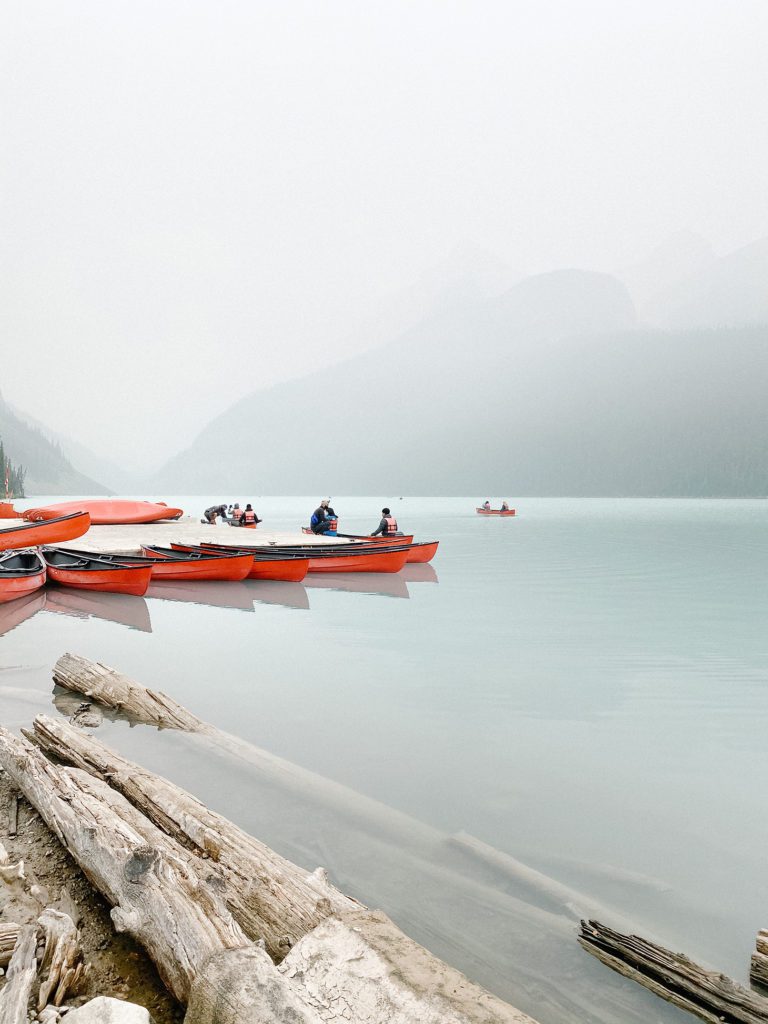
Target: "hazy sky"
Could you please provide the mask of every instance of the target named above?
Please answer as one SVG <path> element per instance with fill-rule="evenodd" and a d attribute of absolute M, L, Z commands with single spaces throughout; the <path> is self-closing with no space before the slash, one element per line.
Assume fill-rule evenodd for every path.
<path fill-rule="evenodd" d="M 215 414 L 251 389 L 325 363 L 367 341 L 358 325 L 390 305 L 413 300 L 413 286 L 478 261 L 476 247 L 512 275 L 566 266 L 614 269 L 633 262 L 675 230 L 692 229 L 723 253 L 768 233 L 768 4 L 763 0 L 495 2 L 245 2 L 26 0 L 3 5 L 0 62 L 2 89 L 1 389 L 7 398 L 56 428 L 125 463 L 153 465 L 182 446 Z"/>

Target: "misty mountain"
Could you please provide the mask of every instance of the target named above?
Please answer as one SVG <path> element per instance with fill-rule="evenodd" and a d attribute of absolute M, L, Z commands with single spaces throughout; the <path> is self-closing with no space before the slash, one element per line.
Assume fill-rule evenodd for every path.
<path fill-rule="evenodd" d="M 39 428 L 23 418 L 0 396 L 0 434 L 7 453 L 16 465 L 22 465 L 26 471 L 26 494 L 33 495 L 87 494 L 94 495 L 111 493 L 106 487 L 75 469 L 58 444 L 53 441 Z"/>
<path fill-rule="evenodd" d="M 655 296 L 647 305 L 646 310 L 649 321 L 662 326 L 680 329 L 715 327 L 737 327 L 768 323 L 768 238 L 764 238 L 718 259 L 703 262 L 701 267 L 682 281 Z"/>
<path fill-rule="evenodd" d="M 627 292 L 613 277 L 568 271 L 526 279 L 499 299 L 478 303 L 427 321 L 377 352 L 248 397 L 217 419 L 155 478 L 154 489 L 209 493 L 303 493 L 440 494 L 665 496 L 764 495 L 768 489 L 768 413 L 764 398 L 768 376 L 768 328 L 670 332 L 638 328 Z"/>
<path fill-rule="evenodd" d="M 715 263 L 716 257 L 709 242 L 695 232 L 685 230 L 676 232 L 658 245 L 642 260 L 620 271 L 617 276 L 627 285 L 640 319 L 653 323 L 657 310 L 657 303 L 688 280 Z"/>

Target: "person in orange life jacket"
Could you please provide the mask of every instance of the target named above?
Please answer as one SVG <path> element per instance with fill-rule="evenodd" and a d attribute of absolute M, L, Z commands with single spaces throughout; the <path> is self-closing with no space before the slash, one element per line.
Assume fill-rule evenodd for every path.
<path fill-rule="evenodd" d="M 250 503 L 249 502 L 239 519 L 240 526 L 255 528 L 256 525 L 263 520 L 258 518 Z"/>
<path fill-rule="evenodd" d="M 398 534 L 398 525 L 396 520 L 391 514 L 390 509 L 386 507 L 382 509 L 382 518 L 378 527 L 374 532 L 369 535 L 374 536 L 380 534 L 383 536 L 394 535 Z"/>
<path fill-rule="evenodd" d="M 312 514 L 310 522 L 310 528 L 314 534 L 322 534 L 334 530 L 335 524 L 331 521 L 336 519 L 336 513 L 330 505 L 330 497 L 322 500 L 319 506 Z"/>

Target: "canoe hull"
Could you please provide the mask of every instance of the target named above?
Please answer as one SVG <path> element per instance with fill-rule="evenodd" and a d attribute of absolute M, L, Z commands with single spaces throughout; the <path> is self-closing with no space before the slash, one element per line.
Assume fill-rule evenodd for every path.
<path fill-rule="evenodd" d="M 53 518 L 77 511 L 89 512 L 92 525 L 114 525 L 143 524 L 165 520 L 178 519 L 183 513 L 182 509 L 169 507 L 161 503 L 120 499 L 94 499 L 88 500 L 64 502 L 27 510 L 23 514 L 25 521 L 36 521 Z"/>
<path fill-rule="evenodd" d="M 309 560 L 305 558 L 266 558 L 260 559 L 254 558 L 253 553 L 247 551 L 243 553 L 251 559 L 251 568 L 246 578 L 257 580 L 266 580 L 286 582 L 301 582 L 307 574 L 309 566 Z M 211 548 L 205 545 L 197 547 L 172 543 L 171 547 L 178 551 L 204 551 L 208 554 L 221 553 L 221 547 Z M 230 548 L 235 553 L 237 548 Z"/>
<path fill-rule="evenodd" d="M 354 545 L 345 545 L 344 553 L 334 548 L 334 553 L 314 556 L 307 548 L 297 547 L 295 556 L 291 554 L 290 545 L 274 551 L 276 557 L 281 555 L 303 560 L 308 559 L 309 565 L 308 573 L 323 572 L 331 573 L 346 572 L 399 572 L 407 561 L 408 549 L 389 550 L 389 546 L 377 546 L 364 551 L 357 551 Z M 256 563 L 259 555 L 270 556 L 272 551 L 268 548 L 247 548 L 256 555 Z M 209 548 L 210 544 L 203 547 Z"/>
<path fill-rule="evenodd" d="M 439 545 L 439 541 L 431 542 L 417 543 L 412 545 L 408 552 L 407 563 L 428 563 L 435 557 Z"/>
<path fill-rule="evenodd" d="M 502 510 L 501 509 L 495 510 L 496 509 L 487 510 L 479 507 L 475 509 L 477 514 L 488 516 L 499 516 L 508 517 L 516 515 L 516 509 Z"/>
<path fill-rule="evenodd" d="M 7 559 L 0 559 L 0 605 L 27 596 L 43 587 L 46 581 L 46 570 L 43 561 L 35 554 L 26 554 L 19 556 L 11 556 L 16 562 L 31 563 L 13 568 L 5 567 L 3 563 Z"/>
<path fill-rule="evenodd" d="M 105 567 L 101 569 L 85 569 L 58 567 L 49 564 L 47 568 L 48 581 L 64 586 L 91 591 L 116 593 L 143 596 L 146 592 L 149 585 L 152 573 L 151 567 L 126 565 Z"/>
<path fill-rule="evenodd" d="M 62 543 L 82 536 L 91 528 L 90 515 L 86 512 L 78 512 L 68 515 L 38 522 L 25 523 L 20 526 L 0 531 L 0 551 L 28 547 Z"/>
<path fill-rule="evenodd" d="M 192 559 L 176 558 L 171 555 L 164 556 L 155 549 L 142 546 L 143 554 L 155 560 L 151 568 L 153 580 L 184 581 L 227 581 L 234 582 L 243 580 L 248 577 L 253 563 L 253 555 L 245 553 L 200 559 Z"/>

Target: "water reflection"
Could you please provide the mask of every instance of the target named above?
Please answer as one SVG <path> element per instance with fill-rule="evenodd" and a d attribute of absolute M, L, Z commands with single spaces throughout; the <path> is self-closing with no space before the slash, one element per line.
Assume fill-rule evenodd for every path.
<path fill-rule="evenodd" d="M 44 608 L 46 603 L 46 593 L 42 589 L 23 597 L 0 605 L 0 635 L 6 634 Z"/>
<path fill-rule="evenodd" d="M 253 600 L 263 604 L 280 605 L 294 609 L 309 610 L 310 606 L 308 596 L 302 583 L 295 582 L 246 580 L 243 584 L 249 591 Z"/>
<path fill-rule="evenodd" d="M 399 574 L 408 582 L 414 583 L 419 582 L 439 583 L 439 579 L 435 570 L 430 563 L 410 563 L 405 565 Z"/>
<path fill-rule="evenodd" d="M 158 581 L 151 584 L 146 593 L 147 598 L 217 607 L 238 609 L 247 612 L 253 612 L 253 595 L 249 587 L 243 582 L 226 582 L 206 581 L 188 582 Z"/>
<path fill-rule="evenodd" d="M 143 597 L 107 592 L 103 593 L 63 588 L 49 589 L 46 593 L 45 610 L 56 613 L 82 618 L 97 618 L 117 623 L 138 631 L 152 633 L 152 627 L 149 609 Z"/>
<path fill-rule="evenodd" d="M 328 589 L 349 592 L 385 596 L 408 599 L 410 597 L 405 579 L 398 573 L 364 573 L 314 574 L 310 573 L 305 579 L 304 584 L 309 589 Z"/>

